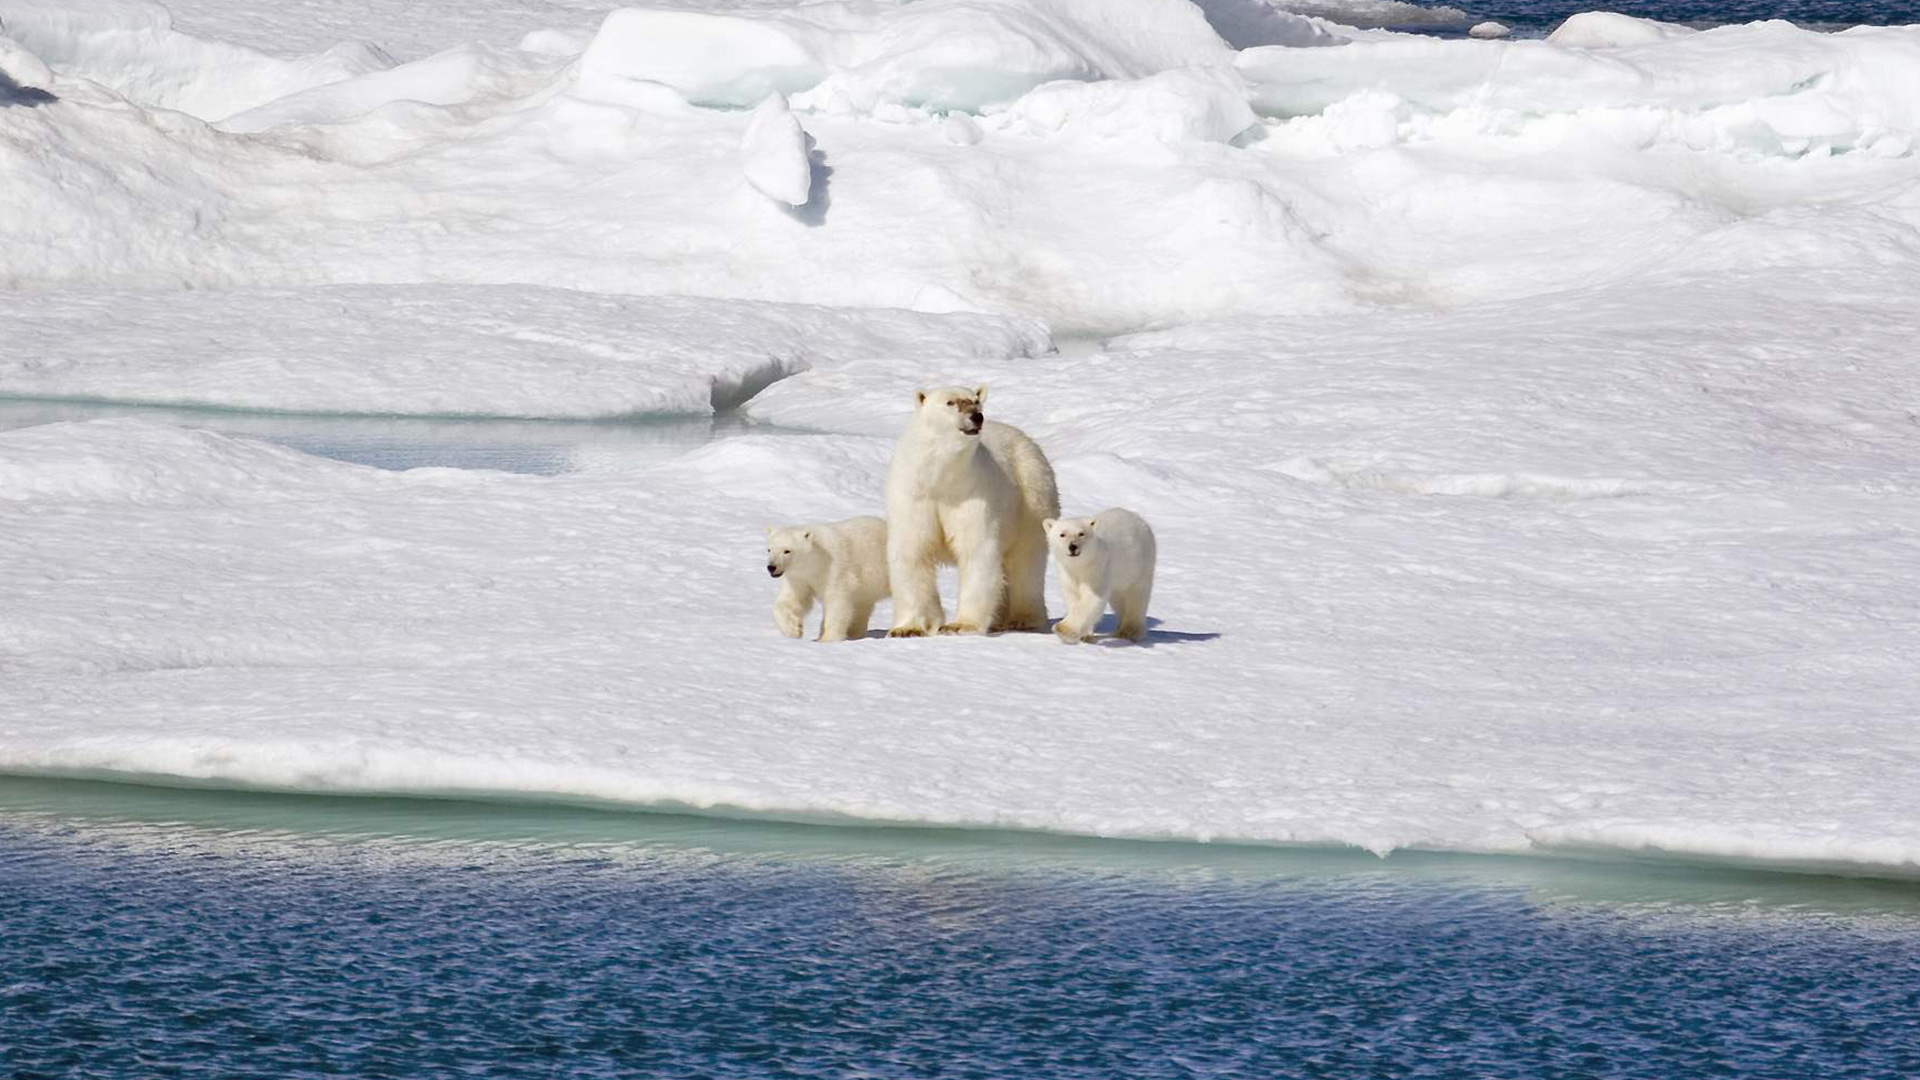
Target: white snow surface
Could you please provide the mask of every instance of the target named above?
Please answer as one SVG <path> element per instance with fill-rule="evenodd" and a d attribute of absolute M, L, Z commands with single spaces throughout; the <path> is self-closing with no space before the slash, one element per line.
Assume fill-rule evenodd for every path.
<path fill-rule="evenodd" d="M 1029 320 L 970 314 L 938 314 L 670 297 L 630 297 L 521 286 L 399 285 L 170 293 L 97 289 L 15 294 L 0 309 L 0 395 L 303 412 L 589 418 L 631 415 L 708 415 L 735 407 L 770 383 L 816 365 L 864 358 L 993 359 L 1041 354 L 1052 348 L 1044 327 Z"/>
<path fill-rule="evenodd" d="M 553 478 L 435 469 L 388 473 L 156 421 L 68 422 L 0 434 L 0 769 L 109 772 L 336 791 L 519 793 L 814 818 L 1022 827 L 1115 836 L 1513 851 L 1606 849 L 1920 876 L 1920 508 L 1912 302 L 1920 287 L 1920 26 L 1813 33 L 1778 21 L 1692 32 L 1607 14 L 1571 19 L 1554 40 L 1444 40 L 1387 32 L 1399 4 L 1154 0 L 735 1 L 610 10 L 581 2 L 303 5 L 0 0 L 0 394 L 288 410 L 575 417 L 738 409 L 769 428 L 645 465 L 592 457 Z M 1054 457 L 1068 514 L 1121 504 L 1145 515 L 1163 545 L 1148 645 L 1068 647 L 1045 635 L 814 645 L 777 636 L 759 552 L 763 525 L 869 514 L 915 386 L 987 382 L 994 416 L 1028 429 Z"/>
<path fill-rule="evenodd" d="M 256 442 L 119 419 L 0 433 L 0 595 L 0 767 L 155 774 L 333 791 L 458 791 L 597 798 L 773 815 L 1035 828 L 1114 836 L 1510 851 L 1600 848 L 1920 874 L 1920 742 L 1911 715 L 1920 627 L 1920 504 L 1904 280 L 1781 273 L 1740 283 L 1675 281 L 1455 313 L 1401 311 L 1349 327 L 1306 318 L 1187 327 L 1038 361 L 846 362 L 781 381 L 750 406 L 757 418 L 845 433 L 733 437 L 663 464 L 545 478 L 443 470 L 390 473 L 308 458 Z M 1126 504 L 1151 520 L 1163 547 L 1148 646 L 1065 646 L 1046 634 L 815 645 L 776 634 L 759 549 L 761 525 L 871 513 L 913 386 L 963 373 L 990 384 L 995 414 L 1034 433 L 1056 461 L 1067 511 Z M 1792 306 L 1794 320 L 1755 319 L 1770 306 Z"/>

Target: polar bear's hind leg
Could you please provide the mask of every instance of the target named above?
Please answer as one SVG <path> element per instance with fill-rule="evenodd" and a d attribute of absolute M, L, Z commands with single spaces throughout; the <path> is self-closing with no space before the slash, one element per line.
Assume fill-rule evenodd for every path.
<path fill-rule="evenodd" d="M 1006 568 L 1007 596 L 999 628 L 1010 631 L 1043 632 L 1047 629 L 1048 619 L 1045 597 L 1045 581 L 1048 553 L 1044 529 L 1033 523 L 1022 523 L 1008 551 Z"/>

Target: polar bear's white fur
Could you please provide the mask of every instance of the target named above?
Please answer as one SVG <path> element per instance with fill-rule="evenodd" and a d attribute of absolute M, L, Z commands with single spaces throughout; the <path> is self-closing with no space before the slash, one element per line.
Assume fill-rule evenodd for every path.
<path fill-rule="evenodd" d="M 1044 521 L 1046 540 L 1060 569 L 1061 589 L 1069 611 L 1053 629 L 1069 644 L 1091 640 L 1094 626 L 1111 603 L 1118 618 L 1117 636 L 1139 641 L 1146 636 L 1146 615 L 1152 587 L 1157 551 L 1155 536 L 1143 518 L 1125 508 L 1110 508 L 1090 517 Z"/>
<path fill-rule="evenodd" d="M 773 608 L 775 626 L 788 637 L 802 637 L 805 620 L 815 599 L 820 600 L 823 616 L 817 641 L 828 642 L 864 637 L 873 607 L 889 593 L 886 522 L 877 517 L 856 517 L 845 521 L 767 528 L 767 572 L 782 583 Z"/>
<path fill-rule="evenodd" d="M 1060 512 L 1054 472 L 1038 445 L 1016 427 L 984 419 L 985 386 L 970 390 L 953 387 L 919 391 L 914 415 L 896 445 L 887 475 L 888 561 L 894 610 L 892 636 L 1046 629 L 1044 586 L 1047 549 L 1041 522 Z M 959 592 L 954 619 L 947 623 L 935 580 L 938 565 L 958 565 Z"/>

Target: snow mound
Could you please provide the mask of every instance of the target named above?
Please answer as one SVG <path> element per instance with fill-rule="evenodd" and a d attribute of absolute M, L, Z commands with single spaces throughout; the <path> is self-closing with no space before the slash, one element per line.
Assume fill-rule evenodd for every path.
<path fill-rule="evenodd" d="M 349 77 L 289 94 L 220 120 L 219 126 L 228 131 L 250 133 L 292 124 L 330 124 L 360 117 L 397 102 L 444 106 L 465 104 L 484 99 L 503 104 L 536 95 L 553 81 L 562 64 L 558 59 L 545 64 L 534 62 L 524 53 L 474 44 L 448 49 L 429 58 Z"/>
<path fill-rule="evenodd" d="M 1231 70 L 1201 68 L 1165 72 L 1138 80 L 1089 83 L 1055 82 L 1036 88 L 1010 106 L 1006 115 L 1029 132 L 1043 136 L 1061 133 L 1082 137 L 1115 138 L 1147 137 L 1168 144 L 1187 142 L 1228 142 L 1258 122 L 1247 102 L 1245 87 Z"/>
<path fill-rule="evenodd" d="M 372 469 L 320 459 L 253 440 L 135 420 L 113 419 L 50 424 L 0 433 L 0 503 L 121 503 L 144 506 L 228 505 L 255 500 L 313 496 L 344 480 L 376 486 L 383 482 Z"/>
<path fill-rule="evenodd" d="M 695 104 L 749 107 L 775 92 L 793 96 L 797 106 L 870 111 L 881 105 L 972 111 L 1008 102 L 1049 81 L 1137 78 L 1178 67 L 1227 64 L 1231 53 L 1194 6 L 1182 0 L 923 0 L 913 4 L 876 5 L 827 1 L 781 10 L 737 14 L 623 9 L 609 14 L 580 61 L 584 94 L 620 81 L 646 81 L 671 87 Z"/>
<path fill-rule="evenodd" d="M 876 356 L 1001 358 L 1034 355 L 1051 347 L 1044 329 L 1026 320 L 971 314 L 942 315 L 671 298 L 622 297 L 526 287 L 412 285 L 181 293 L 81 291 L 15 295 L 0 310 L 0 393 L 20 396 L 318 412 L 585 418 L 645 414 L 705 415 L 735 407 L 771 382 L 812 366 Z"/>
<path fill-rule="evenodd" d="M 223 118 L 308 89 L 390 67 L 392 60 L 374 46 L 351 41 L 295 60 L 277 58 L 234 45 L 203 40 L 175 32 L 166 9 L 146 0 L 104 0 L 77 5 L 61 0 L 0 0 L 0 23 L 7 33 L 57 72 L 94 81 L 135 102 L 184 112 L 205 119 Z"/>

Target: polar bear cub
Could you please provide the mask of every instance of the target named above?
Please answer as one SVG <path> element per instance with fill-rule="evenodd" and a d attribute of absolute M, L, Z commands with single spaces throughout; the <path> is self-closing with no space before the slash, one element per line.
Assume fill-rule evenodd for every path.
<path fill-rule="evenodd" d="M 786 637 L 800 637 L 814 601 L 818 599 L 823 609 L 818 641 L 830 642 L 863 637 L 874 606 L 889 594 L 887 562 L 887 523 L 880 518 L 867 516 L 828 523 L 767 528 L 767 572 L 783 582 L 773 607 L 775 625 Z"/>
<path fill-rule="evenodd" d="M 1111 603 L 1118 619 L 1117 635 L 1135 641 L 1143 640 L 1157 554 L 1155 535 L 1142 517 L 1124 508 L 1110 508 L 1090 517 L 1051 519 L 1044 521 L 1046 540 L 1060 569 L 1061 587 L 1069 611 L 1053 628 L 1062 639 L 1072 644 L 1091 640 L 1094 626 Z"/>
<path fill-rule="evenodd" d="M 887 558 L 895 613 L 890 636 L 1045 629 L 1047 624 L 1044 589 L 1047 552 L 1041 521 L 1060 513 L 1053 469 L 1037 444 L 1017 428 L 984 418 L 985 386 L 972 389 L 949 387 L 919 391 L 914 414 L 895 447 L 886 479 L 886 504 L 889 526 Z M 935 577 L 938 565 L 958 566 L 959 592 L 954 619 L 946 623 Z"/>

